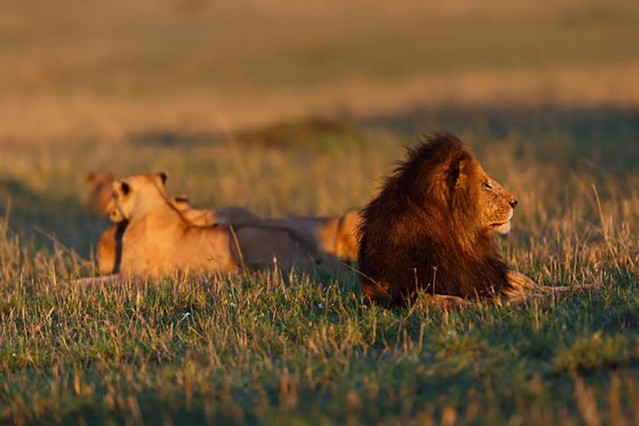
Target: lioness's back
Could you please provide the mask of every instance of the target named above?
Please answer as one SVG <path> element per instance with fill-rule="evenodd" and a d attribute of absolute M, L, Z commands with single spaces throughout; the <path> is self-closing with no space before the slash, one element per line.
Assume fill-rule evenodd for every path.
<path fill-rule="evenodd" d="M 312 264 L 318 253 L 315 243 L 311 236 L 290 228 L 267 225 L 246 225 L 232 229 L 234 239 L 231 242 L 231 248 L 237 260 L 250 269 L 261 269 L 275 265 L 287 269 L 295 267 L 299 269 L 306 269 Z"/>

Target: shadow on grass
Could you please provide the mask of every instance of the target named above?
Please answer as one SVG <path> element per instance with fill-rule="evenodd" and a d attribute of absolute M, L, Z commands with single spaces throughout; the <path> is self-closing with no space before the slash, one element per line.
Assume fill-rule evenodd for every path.
<path fill-rule="evenodd" d="M 101 232 L 106 225 L 104 220 L 91 214 L 88 210 L 77 198 L 60 194 L 39 193 L 22 182 L 10 177 L 0 178 L 0 213 L 8 219 L 9 228 L 20 235 L 23 241 L 31 242 L 37 247 L 51 248 L 56 241 L 66 247 L 74 250 L 83 257 L 88 259 L 91 255 L 90 248 L 95 245 Z"/>
<path fill-rule="evenodd" d="M 416 141 L 420 135 L 436 132 L 452 132 L 460 135 L 472 145 L 479 157 L 495 146 L 487 140 L 502 140 L 515 147 L 517 155 L 533 160 L 559 162 L 568 167 L 575 165 L 577 161 L 587 160 L 612 172 L 635 171 L 639 169 L 639 111 L 636 107 L 603 105 L 597 106 L 566 106 L 550 103 L 532 106 L 507 103 L 488 106 L 467 106 L 451 103 L 443 105 L 431 106 L 417 104 L 403 110 L 357 118 L 358 125 L 367 129 L 388 131 L 404 135 L 408 143 Z"/>
<path fill-rule="evenodd" d="M 267 149 L 282 149 L 290 151 L 307 151 L 311 153 L 324 152 L 328 149 L 363 140 L 362 134 L 352 121 L 348 117 L 330 118 L 315 116 L 310 116 L 300 119 L 275 122 L 265 126 L 241 129 L 229 135 L 219 132 L 195 132 L 165 129 L 154 129 L 130 135 L 129 142 L 132 146 L 139 147 L 174 148 L 189 148 L 212 143 L 220 143 L 227 144 L 230 138 L 239 145 Z"/>
<path fill-rule="evenodd" d="M 374 138 L 367 137 L 372 133 L 393 133 L 401 144 L 415 143 L 421 135 L 437 132 L 451 132 L 459 135 L 470 145 L 479 157 L 487 156 L 498 144 L 507 145 L 519 157 L 535 161 L 550 162 L 566 168 L 580 166 L 601 167 L 611 174 L 639 170 L 639 108 L 628 106 L 600 105 L 596 106 L 566 106 L 550 102 L 537 105 L 523 105 L 510 102 L 484 106 L 469 106 L 451 102 L 435 106 L 420 104 L 385 113 L 359 116 L 347 111 L 341 111 L 333 116 L 310 116 L 298 119 L 276 122 L 265 126 L 240 129 L 232 134 L 233 141 L 248 148 L 277 149 L 314 154 L 337 151 L 348 152 L 348 148 L 354 146 L 374 145 Z M 130 135 L 129 140 L 133 146 L 142 147 L 148 146 L 162 149 L 185 148 L 213 143 L 228 143 L 229 136 L 219 132 L 195 132 L 158 128 Z"/>

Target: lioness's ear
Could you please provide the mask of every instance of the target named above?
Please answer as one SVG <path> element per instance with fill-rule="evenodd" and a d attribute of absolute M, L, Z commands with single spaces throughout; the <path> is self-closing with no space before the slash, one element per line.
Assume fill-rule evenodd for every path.
<path fill-rule="evenodd" d="M 96 173 L 92 171 L 88 173 L 86 177 L 86 182 L 88 183 L 92 183 L 96 178 Z"/>
<path fill-rule="evenodd" d="M 165 185 L 168 178 L 168 176 L 166 172 L 162 171 L 156 173 L 156 176 L 159 177 L 162 182 L 163 185 Z"/>
<path fill-rule="evenodd" d="M 122 193 L 125 196 L 129 194 L 131 190 L 131 188 L 129 184 L 125 182 L 120 182 L 120 190 Z"/>

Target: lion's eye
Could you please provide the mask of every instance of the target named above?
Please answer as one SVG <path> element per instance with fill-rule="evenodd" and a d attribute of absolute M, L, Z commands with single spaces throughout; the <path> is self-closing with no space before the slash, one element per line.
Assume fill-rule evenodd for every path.
<path fill-rule="evenodd" d="M 492 184 L 489 182 L 484 182 L 483 187 L 484 189 L 488 190 L 492 190 L 493 188 Z"/>

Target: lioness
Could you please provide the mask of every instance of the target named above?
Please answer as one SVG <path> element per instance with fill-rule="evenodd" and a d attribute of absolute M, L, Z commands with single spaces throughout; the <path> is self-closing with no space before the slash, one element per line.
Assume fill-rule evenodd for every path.
<path fill-rule="evenodd" d="M 249 225 L 232 228 L 225 226 L 198 226 L 193 224 L 167 199 L 164 187 L 167 177 L 165 173 L 160 173 L 138 175 L 114 182 L 110 214 L 111 220 L 128 222 L 122 237 L 122 256 L 120 270 L 121 275 L 148 276 L 155 277 L 181 271 L 201 272 L 210 271 L 231 272 L 242 266 L 254 269 L 272 265 L 275 259 L 278 265 L 287 268 L 297 265 L 303 267 L 312 261 L 317 252 L 313 242 L 294 230 L 272 226 L 265 227 Z"/>
<path fill-rule="evenodd" d="M 325 217 L 293 217 L 284 219 L 290 224 L 300 227 L 309 231 L 315 238 L 319 247 L 323 252 L 333 256 L 343 262 L 352 263 L 357 261 L 358 242 L 356 232 L 361 221 L 361 217 L 358 211 L 350 211 L 341 216 Z"/>
<path fill-rule="evenodd" d="M 107 274 L 118 273 L 120 268 L 122 236 L 127 225 L 127 221 L 120 217 L 119 213 L 114 204 L 110 202 L 105 210 L 112 220 L 116 222 L 104 231 L 100 238 L 96 251 L 99 274 Z M 205 209 L 192 209 L 189 204 L 188 199 L 184 196 L 170 198 L 169 202 L 173 207 L 181 213 L 184 219 L 194 225 L 201 226 L 211 225 L 215 223 L 217 216 L 215 210 Z"/>
<path fill-rule="evenodd" d="M 112 185 L 115 178 L 114 174 L 110 172 L 98 173 L 100 172 L 89 172 L 86 178 L 86 182 L 89 188 L 88 205 L 89 209 L 93 212 L 100 215 L 105 215 L 107 211 L 107 207 L 110 201 L 112 192 Z"/>

